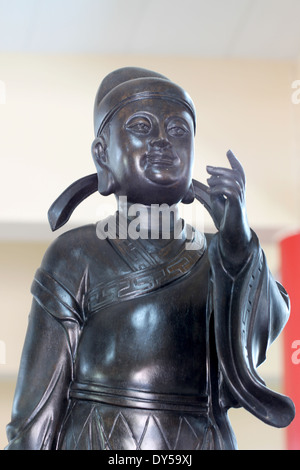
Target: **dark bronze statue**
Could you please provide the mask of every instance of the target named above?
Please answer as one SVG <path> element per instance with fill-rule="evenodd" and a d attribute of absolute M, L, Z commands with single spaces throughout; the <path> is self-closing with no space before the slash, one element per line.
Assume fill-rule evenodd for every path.
<path fill-rule="evenodd" d="M 74 183 L 55 202 L 49 210 L 49 220 L 53 230 L 65 224 L 76 206 L 97 189 L 103 195 L 115 194 L 119 204 L 117 213 L 99 224 L 80 227 L 58 237 L 47 251 L 32 284 L 33 301 L 15 395 L 11 423 L 7 426 L 8 449 L 198 450 L 205 449 L 236 449 L 236 441 L 227 416 L 229 407 L 243 407 L 264 422 L 277 427 L 287 426 L 294 417 L 294 406 L 290 399 L 267 388 L 257 373 L 257 366 L 264 361 L 267 348 L 281 331 L 289 316 L 289 300 L 284 288 L 272 278 L 255 233 L 248 226 L 245 205 L 245 178 L 243 168 L 231 151 L 227 152 L 230 168 L 208 167 L 208 187 L 192 179 L 193 150 L 196 122 L 194 105 L 185 91 L 162 75 L 147 70 L 129 67 L 115 71 L 103 80 L 96 97 L 94 117 L 95 133 L 92 152 L 97 172 Z M 217 229 L 216 234 L 200 234 L 178 218 L 178 203 L 192 203 L 195 197 L 209 210 Z M 167 221 L 169 230 L 162 228 Z"/>

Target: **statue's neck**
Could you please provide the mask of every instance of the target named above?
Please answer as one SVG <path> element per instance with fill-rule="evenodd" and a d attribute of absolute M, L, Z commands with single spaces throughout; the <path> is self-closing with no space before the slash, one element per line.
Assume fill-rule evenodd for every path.
<path fill-rule="evenodd" d="M 183 221 L 179 215 L 178 204 L 172 206 L 164 205 L 153 205 L 149 206 L 141 204 L 132 204 L 121 198 L 118 201 L 118 211 L 123 223 L 126 222 L 128 228 L 139 231 L 142 238 L 165 239 L 181 238 L 180 234 L 183 232 Z"/>

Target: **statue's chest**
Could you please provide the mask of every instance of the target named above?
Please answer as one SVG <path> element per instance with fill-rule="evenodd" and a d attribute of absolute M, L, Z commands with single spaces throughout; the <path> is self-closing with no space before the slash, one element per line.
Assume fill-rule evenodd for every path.
<path fill-rule="evenodd" d="M 206 312 L 208 275 L 206 266 L 200 263 L 189 274 L 156 290 L 117 301 L 113 301 L 101 306 L 98 311 L 94 307 L 92 312 L 87 312 L 87 319 L 81 335 L 77 353 L 76 372 L 78 380 L 100 382 L 104 385 L 136 388 L 149 387 L 161 392 L 184 388 L 189 393 L 196 393 L 200 383 L 204 385 L 206 374 L 207 327 Z"/>

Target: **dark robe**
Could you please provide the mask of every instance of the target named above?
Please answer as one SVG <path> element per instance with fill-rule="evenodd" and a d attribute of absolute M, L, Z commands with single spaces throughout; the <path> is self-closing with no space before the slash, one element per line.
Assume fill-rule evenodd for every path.
<path fill-rule="evenodd" d="M 287 425 L 294 416 L 292 400 L 267 389 L 255 369 L 265 358 L 267 348 L 280 332 L 288 318 L 289 304 L 286 292 L 270 275 L 263 253 L 253 232 L 251 255 L 242 270 L 234 277 L 224 268 L 218 246 L 218 235 L 198 235 L 197 249 L 187 250 L 185 240 L 99 240 L 94 224 L 70 231 L 59 237 L 48 250 L 32 284 L 33 301 L 15 395 L 11 423 L 7 426 L 8 449 L 151 449 L 155 450 L 236 449 L 236 441 L 227 417 L 228 408 L 242 406 L 268 424 L 279 427 Z"/>

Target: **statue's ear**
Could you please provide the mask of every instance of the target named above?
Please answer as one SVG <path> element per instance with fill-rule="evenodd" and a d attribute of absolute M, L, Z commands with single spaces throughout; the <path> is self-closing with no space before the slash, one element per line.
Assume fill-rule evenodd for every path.
<path fill-rule="evenodd" d="M 115 181 L 112 173 L 109 166 L 107 152 L 107 146 L 104 138 L 101 136 L 94 139 L 92 146 L 92 154 L 95 165 L 97 170 L 98 180 L 98 190 L 101 194 L 106 196 L 114 193 L 115 185 Z"/>

